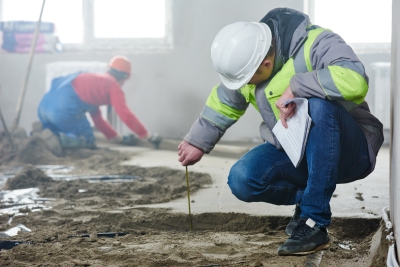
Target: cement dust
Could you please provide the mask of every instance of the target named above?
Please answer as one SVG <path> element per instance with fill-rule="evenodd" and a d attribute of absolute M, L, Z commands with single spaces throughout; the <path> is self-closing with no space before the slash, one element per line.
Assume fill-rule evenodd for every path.
<path fill-rule="evenodd" d="M 4 152 L 7 145 L 0 141 L 1 170 L 17 166 L 25 167 L 7 181 L 3 188 L 10 190 L 31 187 L 39 187 L 41 197 L 58 199 L 51 203 L 52 209 L 35 212 L 24 210 L 26 216 L 15 216 L 9 225 L 9 215 L 0 215 L 0 230 L 6 230 L 20 223 L 31 229 L 32 233 L 19 233 L 14 239 L 33 243 L 29 245 L 19 245 L 10 250 L 0 250 L 0 266 L 250 266 L 254 267 L 267 266 L 304 266 L 308 257 L 281 257 L 277 255 L 277 247 L 287 239 L 283 231 L 290 218 L 266 216 L 252 216 L 236 213 L 203 213 L 193 215 L 193 231 L 189 231 L 190 221 L 188 214 L 176 214 L 163 209 L 137 208 L 137 204 L 166 202 L 178 198 L 187 198 L 185 172 L 166 168 L 144 168 L 118 164 L 135 155 L 104 149 L 87 150 L 89 149 L 66 150 L 61 158 L 47 153 L 45 144 L 34 138 L 25 138 L 19 145 L 19 149 L 11 156 Z M 380 219 L 346 219 L 334 218 L 329 230 L 332 244 L 330 248 L 324 251 L 320 266 L 366 266 L 371 239 L 379 227 Z M 99 174 L 122 175 L 126 174 L 138 176 L 140 179 L 129 182 L 108 183 L 102 182 L 93 183 L 86 180 L 55 181 L 35 166 L 41 164 L 58 164 L 74 166 L 71 174 L 94 175 Z M 191 194 L 212 183 L 209 174 L 189 172 Z M 127 232 L 127 235 L 111 238 L 97 237 L 96 232 Z M 89 233 L 91 237 L 70 237 Z"/>

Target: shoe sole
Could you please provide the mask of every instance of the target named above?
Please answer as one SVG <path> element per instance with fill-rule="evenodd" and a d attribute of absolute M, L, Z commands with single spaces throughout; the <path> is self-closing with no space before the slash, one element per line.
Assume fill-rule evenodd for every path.
<path fill-rule="evenodd" d="M 330 242 L 329 242 L 325 244 L 323 244 L 319 246 L 313 250 L 301 252 L 296 252 L 284 254 L 278 254 L 282 256 L 297 255 L 306 255 L 314 253 L 320 250 L 322 250 L 330 247 Z"/>

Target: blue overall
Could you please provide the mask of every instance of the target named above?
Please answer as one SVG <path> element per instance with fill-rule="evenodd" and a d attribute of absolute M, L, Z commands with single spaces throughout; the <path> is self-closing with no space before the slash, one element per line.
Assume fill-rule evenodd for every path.
<path fill-rule="evenodd" d="M 43 129 L 49 129 L 56 134 L 62 133 L 73 138 L 78 138 L 82 135 L 88 144 L 94 144 L 95 138 L 89 122 L 85 114 L 98 107 L 83 102 L 76 93 L 71 83 L 80 72 L 72 74 L 54 79 L 53 78 L 50 91 L 45 94 L 40 103 L 38 109 L 38 116 L 43 126 Z"/>

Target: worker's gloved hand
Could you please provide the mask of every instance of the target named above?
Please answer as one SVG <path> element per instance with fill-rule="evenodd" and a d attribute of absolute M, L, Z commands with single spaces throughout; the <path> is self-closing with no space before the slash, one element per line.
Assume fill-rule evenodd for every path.
<path fill-rule="evenodd" d="M 119 143 L 119 144 L 123 142 L 123 137 L 117 134 L 117 135 L 110 139 L 109 140 L 110 142 L 115 143 Z"/>
<path fill-rule="evenodd" d="M 153 133 L 152 135 L 151 133 L 147 140 L 156 148 L 154 149 L 158 149 L 160 144 L 161 143 L 163 138 L 158 134 L 157 133 Z"/>
<path fill-rule="evenodd" d="M 126 135 L 125 134 L 122 138 L 122 143 L 126 145 L 137 145 L 139 141 L 139 139 L 136 135 L 130 134 Z"/>
<path fill-rule="evenodd" d="M 204 155 L 204 151 L 192 145 L 185 141 L 183 141 L 179 144 L 178 149 L 178 154 L 179 158 L 178 161 L 184 166 L 193 165 L 199 161 L 200 161 L 203 155 Z"/>

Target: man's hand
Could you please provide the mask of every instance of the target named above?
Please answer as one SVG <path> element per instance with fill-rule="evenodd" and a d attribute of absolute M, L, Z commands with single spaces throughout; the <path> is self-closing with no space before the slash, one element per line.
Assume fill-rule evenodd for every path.
<path fill-rule="evenodd" d="M 292 102 L 286 105 L 284 105 L 285 101 L 286 101 L 295 97 L 291 91 L 290 86 L 287 87 L 287 88 L 275 104 L 276 106 L 280 111 L 280 119 L 282 123 L 285 128 L 288 128 L 286 120 L 291 117 L 295 114 L 295 109 L 296 105 Z"/>
<path fill-rule="evenodd" d="M 196 163 L 201 159 L 204 154 L 204 152 L 200 149 L 192 145 L 185 141 L 183 141 L 178 145 L 178 150 L 179 162 L 181 162 L 182 166 L 194 165 Z"/>
<path fill-rule="evenodd" d="M 125 145 L 129 145 L 131 146 L 138 145 L 138 144 L 140 140 L 135 134 L 130 134 L 122 136 L 122 143 Z"/>

